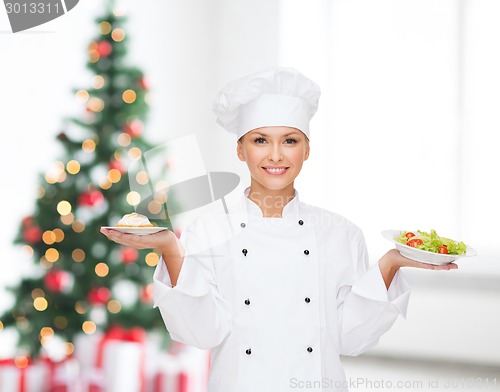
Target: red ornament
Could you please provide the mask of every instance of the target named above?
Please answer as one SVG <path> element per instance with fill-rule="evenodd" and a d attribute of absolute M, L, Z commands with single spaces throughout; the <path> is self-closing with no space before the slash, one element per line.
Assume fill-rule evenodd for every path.
<path fill-rule="evenodd" d="M 149 83 L 147 79 L 143 76 L 139 78 L 138 83 L 139 87 L 144 90 L 148 90 L 149 88 Z"/>
<path fill-rule="evenodd" d="M 25 226 L 32 226 L 34 222 L 33 217 L 31 216 L 27 216 L 22 219 L 22 225 Z"/>
<path fill-rule="evenodd" d="M 112 44 L 107 41 L 101 41 L 97 43 L 97 51 L 101 57 L 107 57 L 111 54 L 112 50 Z"/>
<path fill-rule="evenodd" d="M 129 247 L 122 247 L 120 251 L 121 255 L 121 259 L 124 264 L 129 264 L 134 262 L 138 259 L 139 253 L 137 249 Z"/>
<path fill-rule="evenodd" d="M 140 288 L 140 300 L 144 303 L 148 304 L 153 302 L 153 284 L 149 284 Z"/>
<path fill-rule="evenodd" d="M 81 194 L 78 199 L 78 203 L 79 205 L 88 206 L 93 206 L 101 204 L 104 200 L 104 196 L 103 195 L 100 191 L 96 190 L 91 190 L 93 191 L 86 191 Z"/>
<path fill-rule="evenodd" d="M 91 289 L 88 294 L 87 297 L 88 302 L 93 305 L 103 305 L 107 303 L 110 299 L 111 297 L 111 293 L 109 289 L 105 287 L 97 287 Z"/>
<path fill-rule="evenodd" d="M 23 232 L 23 240 L 27 243 L 33 244 L 36 243 L 40 242 L 42 238 L 42 230 L 37 226 L 31 226 L 26 228 L 25 228 Z"/>
<path fill-rule="evenodd" d="M 45 287 L 50 291 L 56 293 L 67 292 L 71 289 L 73 281 L 72 276 L 67 272 L 63 270 L 50 270 L 45 276 L 43 280 Z"/>
<path fill-rule="evenodd" d="M 119 171 L 122 175 L 125 171 L 125 167 L 123 163 L 121 161 L 113 159 L 109 162 L 108 167 L 111 171 L 111 169 L 115 169 Z"/>
<path fill-rule="evenodd" d="M 124 132 L 128 134 L 133 138 L 135 138 L 141 136 L 143 129 L 143 124 L 140 120 L 136 119 L 131 122 L 127 124 L 124 125 Z"/>

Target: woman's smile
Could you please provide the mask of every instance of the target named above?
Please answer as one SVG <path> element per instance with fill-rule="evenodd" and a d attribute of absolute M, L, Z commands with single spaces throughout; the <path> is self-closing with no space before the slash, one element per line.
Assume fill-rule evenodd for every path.
<path fill-rule="evenodd" d="M 269 166 L 267 167 L 263 167 L 264 171 L 269 174 L 272 175 L 276 176 L 283 175 L 289 167 L 283 167 L 285 166 L 277 167 Z"/>

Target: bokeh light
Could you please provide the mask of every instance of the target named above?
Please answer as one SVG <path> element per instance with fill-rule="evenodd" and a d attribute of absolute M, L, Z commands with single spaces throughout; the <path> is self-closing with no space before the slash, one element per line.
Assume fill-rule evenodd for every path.
<path fill-rule="evenodd" d="M 42 289 L 38 288 L 34 289 L 33 289 L 31 294 L 33 299 L 36 299 L 38 297 L 44 297 L 45 295 L 44 291 Z"/>
<path fill-rule="evenodd" d="M 67 342 L 65 343 L 66 347 L 66 352 L 67 356 L 71 356 L 74 352 L 75 349 L 73 344 L 71 342 Z"/>
<path fill-rule="evenodd" d="M 120 133 L 118 136 L 117 141 L 119 145 L 123 147 L 127 147 L 131 142 L 131 137 L 129 134 L 125 133 Z"/>
<path fill-rule="evenodd" d="M 55 241 L 58 242 L 62 242 L 64 239 L 64 231 L 59 228 L 57 228 L 53 230 L 53 232 L 55 236 Z"/>
<path fill-rule="evenodd" d="M 82 142 L 82 150 L 87 153 L 91 153 L 95 151 L 96 145 L 95 141 L 91 139 L 87 139 Z"/>
<path fill-rule="evenodd" d="M 97 89 L 101 89 L 105 84 L 105 80 L 103 76 L 99 75 L 95 75 L 93 78 L 92 83 L 93 88 Z"/>
<path fill-rule="evenodd" d="M 105 178 L 100 181 L 99 186 L 102 188 L 100 189 L 106 190 L 112 187 L 112 182 L 107 178 Z"/>
<path fill-rule="evenodd" d="M 48 327 L 43 327 L 40 331 L 40 337 L 43 338 L 49 338 L 54 336 L 54 331 L 52 328 Z"/>
<path fill-rule="evenodd" d="M 115 183 L 119 182 L 121 178 L 121 174 L 119 170 L 115 169 L 111 169 L 108 173 L 108 179 L 111 183 Z"/>
<path fill-rule="evenodd" d="M 61 221 L 66 225 L 71 225 L 74 220 L 74 215 L 71 213 L 69 213 L 69 214 L 61 216 Z"/>
<path fill-rule="evenodd" d="M 89 62 L 94 63 L 98 61 L 100 57 L 100 56 L 97 50 L 95 50 L 89 49 Z"/>
<path fill-rule="evenodd" d="M 86 304 L 80 301 L 77 301 L 75 305 L 75 311 L 79 314 L 84 314 L 87 312 L 88 308 Z"/>
<path fill-rule="evenodd" d="M 79 220 L 75 220 L 72 224 L 72 228 L 74 232 L 79 233 L 83 232 L 85 229 L 85 223 Z"/>
<path fill-rule="evenodd" d="M 159 191 L 155 193 L 154 200 L 158 201 L 160 203 L 166 203 L 167 201 L 167 193 L 164 191 Z"/>
<path fill-rule="evenodd" d="M 56 242 L 56 236 L 54 232 L 50 230 L 48 230 L 44 232 L 42 236 L 42 239 L 45 244 L 50 245 Z"/>
<path fill-rule="evenodd" d="M 94 322 L 90 321 L 85 321 L 82 325 L 82 329 L 84 333 L 88 334 L 92 334 L 96 332 L 96 325 Z"/>
<path fill-rule="evenodd" d="M 111 35 L 112 39 L 116 42 L 121 42 L 125 37 L 125 33 L 123 29 L 119 28 L 115 28 L 112 32 Z"/>
<path fill-rule="evenodd" d="M 103 262 L 99 262 L 95 267 L 95 271 L 96 275 L 100 277 L 104 277 L 108 275 L 109 271 L 109 268 L 107 264 Z"/>
<path fill-rule="evenodd" d="M 83 103 L 87 102 L 89 98 L 89 94 L 87 90 L 79 90 L 76 94 L 75 96 L 77 101 Z"/>
<path fill-rule="evenodd" d="M 105 35 L 110 33 L 112 27 L 110 23 L 106 21 L 101 21 L 103 22 L 99 23 L 99 30 L 102 35 Z"/>
<path fill-rule="evenodd" d="M 159 256 L 156 252 L 149 252 L 145 257 L 145 261 L 148 266 L 152 266 L 152 267 L 157 265 L 159 261 L 160 257 Z"/>
<path fill-rule="evenodd" d="M 28 258 L 32 258 L 34 254 L 34 251 L 32 247 L 28 245 L 25 245 L 21 247 L 21 251 L 27 259 Z"/>
<path fill-rule="evenodd" d="M 53 167 L 46 172 L 45 177 L 46 182 L 50 184 L 54 184 L 58 182 L 64 182 L 66 178 L 65 165 L 60 161 L 56 161 Z"/>
<path fill-rule="evenodd" d="M 82 249 L 78 248 L 72 251 L 72 259 L 76 262 L 82 262 L 85 258 L 85 253 Z"/>
<path fill-rule="evenodd" d="M 99 98 L 95 97 L 91 97 L 93 98 L 90 98 L 87 105 L 89 109 L 90 110 L 94 112 L 99 112 L 103 110 L 105 106 L 105 104 L 103 100 Z"/>
<path fill-rule="evenodd" d="M 16 356 L 14 360 L 15 366 L 18 368 L 22 369 L 27 367 L 29 363 L 29 361 L 27 357 L 25 356 Z"/>
<path fill-rule="evenodd" d="M 78 161 L 74 160 L 70 160 L 66 165 L 66 169 L 68 172 L 69 173 L 73 175 L 77 174 L 80 170 L 80 164 Z"/>
<path fill-rule="evenodd" d="M 125 90 L 122 95 L 122 98 L 124 102 L 129 104 L 133 103 L 136 99 L 136 94 L 134 90 L 128 89 L 129 90 Z"/>
<path fill-rule="evenodd" d="M 152 214 L 158 214 L 161 212 L 162 208 L 162 204 L 156 200 L 152 200 L 152 201 L 148 203 L 148 211 Z"/>
<path fill-rule="evenodd" d="M 138 148 L 136 147 L 132 147 L 128 152 L 128 157 L 132 160 L 138 160 L 140 159 L 142 155 L 142 151 Z"/>
<path fill-rule="evenodd" d="M 47 260 L 48 261 L 52 263 L 56 262 L 59 258 L 59 253 L 57 249 L 53 248 L 48 248 L 45 253 L 45 257 Z"/>
<path fill-rule="evenodd" d="M 128 193 L 126 197 L 127 203 L 133 206 L 138 205 L 140 202 L 141 201 L 141 197 L 139 193 L 134 191 L 132 191 Z"/>
<path fill-rule="evenodd" d="M 71 213 L 72 207 L 70 203 L 68 201 L 64 200 L 62 201 L 60 201 L 57 205 L 57 209 L 58 213 L 62 216 L 65 216 Z"/>
<path fill-rule="evenodd" d="M 108 311 L 111 313 L 115 314 L 120 312 L 121 310 L 121 305 L 119 301 L 117 300 L 110 300 L 107 305 Z"/>
<path fill-rule="evenodd" d="M 136 175 L 136 179 L 137 183 L 141 185 L 145 185 L 148 183 L 149 179 L 148 174 L 144 171 L 139 171 Z"/>
<path fill-rule="evenodd" d="M 43 185 L 39 185 L 37 188 L 37 198 L 40 199 L 44 197 L 46 193 L 46 191 Z"/>
<path fill-rule="evenodd" d="M 48 305 L 48 304 L 47 300 L 43 297 L 38 297 L 34 299 L 33 304 L 34 308 L 38 311 L 44 311 L 47 309 Z"/>

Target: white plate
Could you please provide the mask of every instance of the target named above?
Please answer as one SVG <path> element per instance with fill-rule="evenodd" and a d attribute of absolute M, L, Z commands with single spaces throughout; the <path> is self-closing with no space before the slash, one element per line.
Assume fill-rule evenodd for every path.
<path fill-rule="evenodd" d="M 102 228 L 116 230 L 126 234 L 145 235 L 154 234 L 161 231 L 167 230 L 167 228 L 163 227 L 129 227 L 117 226 L 111 227 L 107 226 L 103 226 Z"/>
<path fill-rule="evenodd" d="M 478 255 L 476 251 L 466 244 L 466 254 L 462 255 L 441 254 L 422 250 L 397 242 L 395 238 L 400 236 L 405 230 L 386 230 L 382 232 L 382 236 L 396 244 L 396 249 L 404 256 L 413 260 L 436 265 L 441 265 L 448 264 L 462 257 L 470 257 Z M 412 231 L 415 233 L 418 231 Z"/>

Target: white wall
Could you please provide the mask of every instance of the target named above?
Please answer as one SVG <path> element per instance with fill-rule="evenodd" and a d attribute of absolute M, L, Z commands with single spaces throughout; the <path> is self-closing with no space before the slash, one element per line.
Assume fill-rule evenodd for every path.
<path fill-rule="evenodd" d="M 301 191 L 307 201 L 344 215 L 360 226 L 365 234 L 373 264 L 392 246 L 379 235 L 384 229 L 423 230 L 435 229 L 442 235 L 464 240 L 478 249 L 479 257 L 458 261 L 459 271 L 434 273 L 427 271 L 404 270 L 413 287 L 407 320 L 400 320 L 382 339 L 374 354 L 493 364 L 500 365 L 500 339 L 496 337 L 500 324 L 500 244 L 497 233 L 500 210 L 497 206 L 500 194 L 497 170 L 500 166 L 498 147 L 500 141 L 498 109 L 500 93 L 500 56 L 494 48 L 499 46 L 499 25 L 495 22 L 500 10 L 500 4 L 494 1 L 366 0 L 304 2 L 299 0 L 282 0 L 280 62 L 295 64 L 306 74 L 314 75 L 323 90 L 318 113 L 313 122 L 311 157 L 304 165 Z"/>
<path fill-rule="evenodd" d="M 29 268 L 30 261 L 23 258 L 12 244 L 22 218 L 34 212 L 38 173 L 49 168 L 57 158 L 61 158 L 61 151 L 54 138 L 62 129 L 62 118 L 78 112 L 79 107 L 74 100 L 70 90 L 74 87 L 85 87 L 89 85 L 89 74 L 84 65 L 86 61 L 86 46 L 94 31 L 91 21 L 96 13 L 90 2 L 85 2 L 64 16 L 33 30 L 11 34 L 6 13 L 0 11 L 0 51 L 2 55 L 0 78 L 0 110 L 2 122 L 0 126 L 2 137 L 1 144 L 0 165 L 2 171 L 0 201 L 5 221 L 1 228 L 0 245 L 0 287 L 15 282 L 21 270 Z M 0 295 L 0 310 L 7 302 L 5 295 Z"/>
<path fill-rule="evenodd" d="M 215 94 L 231 79 L 259 69 L 271 68 L 277 64 L 279 31 L 278 2 L 260 0 L 251 2 L 220 0 L 209 2 L 198 0 L 168 1 L 153 0 L 142 2 L 123 0 L 116 3 L 129 14 L 127 33 L 130 39 L 129 63 L 143 69 L 151 85 L 151 105 L 145 136 L 159 144 L 192 133 L 196 133 L 207 170 L 225 170 L 240 173 L 243 185 L 249 181 L 245 165 L 236 158 L 234 138 L 215 124 L 211 107 Z M 2 135 L 0 161 L 3 172 L 0 200 L 5 221 L 1 229 L 0 244 L 0 288 L 16 282 L 24 269 L 29 270 L 30 263 L 12 243 L 22 217 L 34 212 L 38 173 L 46 171 L 57 159 L 63 158 L 63 152 L 54 138 L 63 128 L 62 117 L 79 116 L 83 113 L 83 107 L 75 101 L 71 91 L 74 87 L 85 88 L 89 86 L 91 74 L 86 68 L 88 42 L 96 35 L 95 17 L 102 14 L 103 0 L 83 1 L 65 16 L 25 32 L 11 33 L 6 13 L 0 13 L 0 51 L 2 55 L 0 79 L 0 106 Z M 8 296 L 0 295 L 0 311 L 11 302 Z"/>

